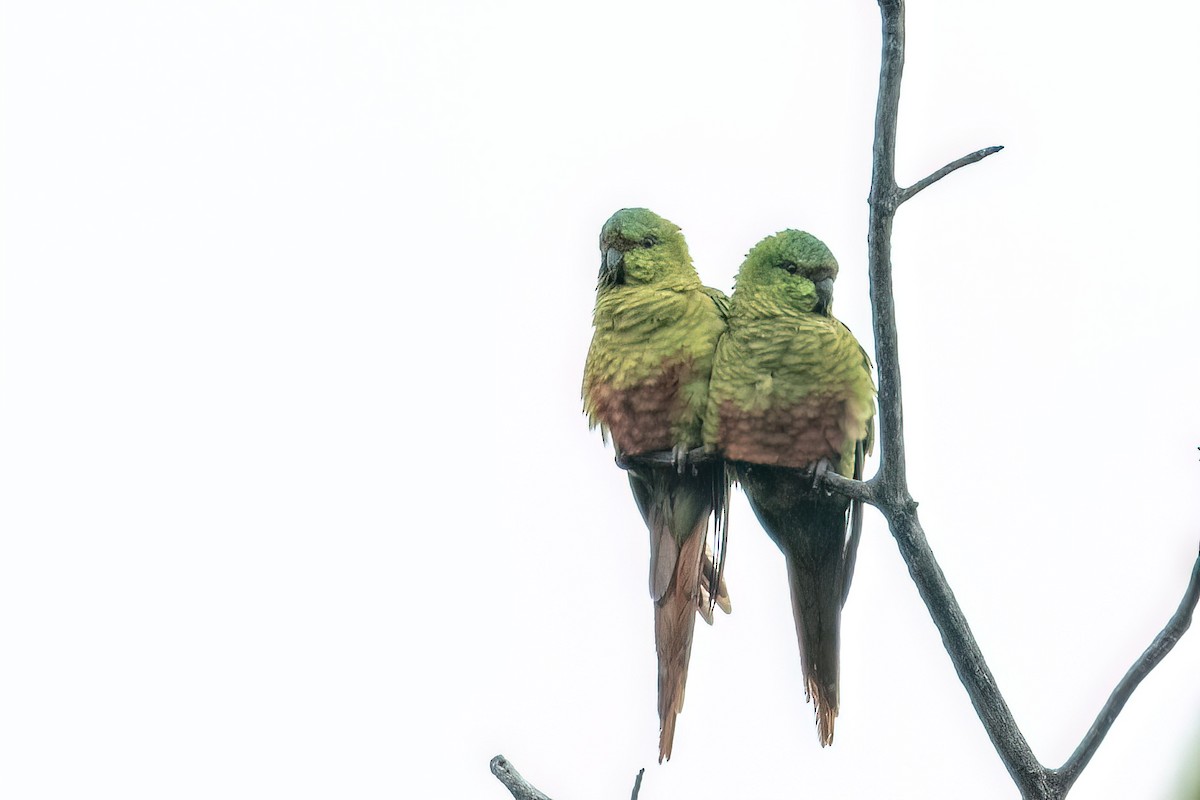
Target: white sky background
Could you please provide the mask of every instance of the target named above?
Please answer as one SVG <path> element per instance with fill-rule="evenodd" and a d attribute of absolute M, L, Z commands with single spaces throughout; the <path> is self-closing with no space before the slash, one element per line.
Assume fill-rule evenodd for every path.
<path fill-rule="evenodd" d="M 782 560 L 739 497 L 727 571 L 735 613 L 698 632 L 673 761 L 659 768 L 646 535 L 622 475 L 580 413 L 579 382 L 590 331 L 599 226 L 618 207 L 646 204 L 683 227 L 702 278 L 726 291 L 745 252 L 765 234 L 795 226 L 822 236 L 841 261 L 836 311 L 871 348 L 865 272 L 866 201 L 879 34 L 874 1 L 697 3 L 33 3 L 4 5 L 0 269 L 0 783 L 7 798 L 505 798 L 487 763 L 500 752 L 556 800 L 627 797 L 637 768 L 648 767 L 641 797 L 1013 798 L 1017 795 L 976 718 L 880 517 L 871 511 L 844 624 L 842 703 L 835 746 L 821 750 L 803 694 Z M 913 0 L 900 122 L 899 180 L 908 184 L 970 150 L 999 143 L 1007 150 L 942 182 L 900 210 L 893 242 L 911 485 L 932 545 L 1036 754 L 1057 765 L 1072 751 L 1115 683 L 1177 607 L 1200 539 L 1200 424 L 1197 101 L 1199 11 L 1181 2 L 1105 8 L 1086 2 Z M 1200 741 L 1200 633 L 1191 632 L 1134 696 L 1071 797 L 1165 799 Z"/>

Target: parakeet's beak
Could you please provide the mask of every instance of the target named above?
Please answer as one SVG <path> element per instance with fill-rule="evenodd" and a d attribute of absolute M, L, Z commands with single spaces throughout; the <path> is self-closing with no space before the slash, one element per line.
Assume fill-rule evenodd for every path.
<path fill-rule="evenodd" d="M 616 285 L 623 284 L 625 279 L 624 266 L 624 254 L 615 247 L 609 247 L 604 252 L 599 275 L 599 282 L 603 285 Z"/>
<path fill-rule="evenodd" d="M 818 313 L 827 314 L 831 313 L 832 299 L 834 281 L 834 277 L 827 277 L 814 283 L 819 303 L 815 309 Z"/>

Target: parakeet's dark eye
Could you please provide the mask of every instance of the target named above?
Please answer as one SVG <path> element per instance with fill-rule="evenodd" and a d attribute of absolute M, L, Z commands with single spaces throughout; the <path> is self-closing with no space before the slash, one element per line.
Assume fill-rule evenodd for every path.
<path fill-rule="evenodd" d="M 643 248 L 650 248 L 656 245 L 658 242 L 657 238 L 653 236 L 647 236 L 642 240 L 641 244 Z"/>
<path fill-rule="evenodd" d="M 797 265 L 791 262 L 784 262 L 779 266 L 790 274 L 794 275 L 798 272 L 799 268 Z"/>

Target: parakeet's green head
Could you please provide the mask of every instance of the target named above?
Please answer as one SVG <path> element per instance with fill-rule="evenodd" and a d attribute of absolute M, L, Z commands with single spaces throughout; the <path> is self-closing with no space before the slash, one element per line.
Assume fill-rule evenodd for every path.
<path fill-rule="evenodd" d="M 626 208 L 618 211 L 604 224 L 600 237 L 602 260 L 599 275 L 599 289 L 603 289 L 623 285 L 650 285 L 681 288 L 699 286 L 699 279 L 692 264 L 685 240 L 678 226 L 645 208 Z"/>
<path fill-rule="evenodd" d="M 734 297 L 746 301 L 768 301 L 788 310 L 831 316 L 833 283 L 838 271 L 838 264 L 825 244 L 807 232 L 788 229 L 765 238 L 752 249 L 743 263 L 736 279 Z"/>

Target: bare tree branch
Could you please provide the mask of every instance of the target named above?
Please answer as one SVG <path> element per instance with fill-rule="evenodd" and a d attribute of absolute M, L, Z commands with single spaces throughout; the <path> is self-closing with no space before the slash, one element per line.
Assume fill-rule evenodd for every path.
<path fill-rule="evenodd" d="M 628 469 L 631 464 L 666 465 L 672 465 L 676 464 L 674 452 L 668 450 L 641 453 L 637 455 L 618 454 L 615 460 L 618 467 L 622 469 Z M 707 450 L 701 446 L 688 451 L 686 458 L 686 465 L 696 465 L 709 462 L 722 460 L 722 456 L 718 453 Z"/>
<path fill-rule="evenodd" d="M 954 171 L 999 151 L 999 147 L 985 148 L 958 159 L 905 190 L 895 182 L 895 150 L 900 87 L 904 60 L 904 0 L 879 0 L 883 30 L 881 65 L 874 143 L 868 242 L 872 308 L 878 370 L 881 461 L 877 476 L 861 486 L 826 474 L 827 487 L 874 504 L 884 515 L 921 596 L 941 636 L 946 649 L 978 715 L 1005 766 L 1024 797 L 1054 800 L 1064 797 L 1139 682 L 1162 659 L 1188 627 L 1200 590 L 1200 558 L 1180 610 L 1120 683 L 1075 753 L 1060 770 L 1048 769 L 1038 762 L 1006 703 L 959 606 L 927 542 L 907 486 L 897 329 L 892 284 L 891 235 L 895 210 L 920 191 Z"/>
<path fill-rule="evenodd" d="M 1132 693 L 1142 681 L 1170 651 L 1190 626 L 1193 614 L 1200 598 L 1200 555 L 1193 566 L 1189 584 L 1177 610 L 1165 627 L 1127 672 L 1111 695 L 1082 741 L 1070 758 L 1055 773 L 1064 793 L 1068 790 L 1088 763 Z"/>
<path fill-rule="evenodd" d="M 641 784 L 645 769 L 643 768 L 638 771 L 632 791 L 631 800 L 637 800 L 640 792 Z"/>
<path fill-rule="evenodd" d="M 506 758 L 502 755 L 497 755 L 490 762 L 490 770 L 510 792 L 516 800 L 552 800 L 544 794 L 522 777 Z"/>
<path fill-rule="evenodd" d="M 845 477 L 833 471 L 827 471 L 823 477 L 825 487 L 842 495 L 874 505 L 878 503 L 875 493 L 876 484 L 872 481 L 860 481 Z"/>
<path fill-rule="evenodd" d="M 860 481 L 845 477 L 833 471 L 826 471 L 822 478 L 827 488 L 845 496 L 872 504 L 877 505 L 875 490 L 877 484 L 873 481 Z M 631 456 L 618 456 L 616 464 L 624 470 L 633 464 L 668 465 L 674 463 L 672 451 L 654 451 Z M 687 456 L 687 464 L 699 464 L 721 460 L 721 455 L 701 448 L 697 448 L 690 451 Z"/>
<path fill-rule="evenodd" d="M 958 169 L 977 162 L 988 156 L 1003 150 L 1003 146 L 992 146 L 975 151 L 950 163 L 909 187 L 900 191 L 899 199 L 897 205 L 907 201 L 924 189 Z"/>
<path fill-rule="evenodd" d="M 503 755 L 497 755 L 490 761 L 490 768 L 492 772 L 510 792 L 516 800 L 549 800 L 551 799 L 523 778 Z M 639 770 L 635 778 L 631 796 L 631 800 L 638 800 L 645 768 Z"/>
<path fill-rule="evenodd" d="M 920 595 L 927 607 L 955 669 L 988 735 L 1006 767 L 1025 797 L 1044 798 L 1055 797 L 1045 770 L 1036 758 L 1019 728 L 975 639 L 969 625 L 930 548 L 916 515 L 915 502 L 908 506 L 880 506 Z"/>

